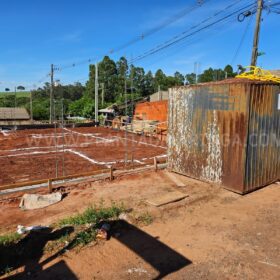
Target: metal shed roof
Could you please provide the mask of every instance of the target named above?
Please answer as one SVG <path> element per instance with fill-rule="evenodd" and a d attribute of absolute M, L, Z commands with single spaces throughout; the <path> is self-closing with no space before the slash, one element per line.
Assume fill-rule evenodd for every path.
<path fill-rule="evenodd" d="M 30 118 L 30 117 L 26 109 L 24 108 L 12 108 L 0 107 L 0 120 L 29 120 Z"/>

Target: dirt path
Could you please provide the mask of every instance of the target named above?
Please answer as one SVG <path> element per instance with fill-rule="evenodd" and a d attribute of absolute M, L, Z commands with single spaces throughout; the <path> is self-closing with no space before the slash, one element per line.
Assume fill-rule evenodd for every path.
<path fill-rule="evenodd" d="M 51 259 L 49 255 L 44 255 L 41 259 L 43 271 L 39 273 L 32 271 L 32 264 L 30 271 L 29 279 L 211 279 L 280 279 L 280 263 L 279 218 L 280 214 L 279 197 L 279 185 L 274 184 L 245 196 L 241 196 L 218 187 L 180 176 L 180 180 L 186 183 L 186 187 L 176 187 L 172 181 L 161 172 L 147 172 L 118 179 L 112 183 L 106 182 L 87 183 L 74 190 L 60 203 L 41 210 L 31 211 L 22 211 L 18 209 L 16 203 L 3 203 L 0 207 L 0 223 L 1 231 L 14 230 L 17 224 L 29 225 L 34 224 L 49 224 L 56 221 L 60 218 L 82 210 L 90 204 L 97 203 L 102 199 L 109 205 L 112 200 L 125 203 L 126 207 L 132 207 L 134 218 L 146 212 L 150 213 L 154 219 L 153 223 L 147 226 L 132 225 L 124 222 L 117 233 L 108 241 L 84 248 L 80 251 L 70 251 L 61 256 Z M 156 208 L 145 204 L 145 200 L 154 195 L 158 196 L 175 189 L 188 193 L 189 197 L 179 202 Z"/>

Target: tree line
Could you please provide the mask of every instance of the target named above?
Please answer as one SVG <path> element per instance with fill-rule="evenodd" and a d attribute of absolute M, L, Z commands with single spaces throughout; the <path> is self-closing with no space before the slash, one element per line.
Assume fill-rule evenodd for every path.
<path fill-rule="evenodd" d="M 112 60 L 109 56 L 105 56 L 102 61 L 98 64 L 98 75 L 99 105 L 101 109 L 113 104 L 123 104 L 128 100 L 139 100 L 145 98 L 159 90 L 167 90 L 171 87 L 204 82 L 218 81 L 227 78 L 235 77 L 237 73 L 233 71 L 232 66 L 228 65 L 223 69 L 214 69 L 210 67 L 197 76 L 195 73 L 184 74 L 177 71 L 171 76 L 165 74 L 160 68 L 153 74 L 150 70 L 146 72 L 144 68 L 129 64 L 126 58 L 122 57 L 117 61 Z M 54 92 L 55 99 L 56 117 L 61 116 L 62 102 L 63 99 L 64 115 L 80 116 L 89 118 L 93 117 L 94 113 L 95 72 L 95 65 L 89 65 L 89 78 L 85 86 L 80 83 L 76 83 L 72 85 L 59 85 L 55 87 Z M 32 92 L 33 100 L 33 118 L 39 120 L 47 120 L 49 117 L 49 100 L 50 84 L 46 83 L 43 87 Z M 16 103 L 20 106 L 25 107 L 30 111 L 30 101 L 28 97 L 23 97 Z M 2 97 L 0 100 L 0 107 L 13 107 L 14 101 Z"/>

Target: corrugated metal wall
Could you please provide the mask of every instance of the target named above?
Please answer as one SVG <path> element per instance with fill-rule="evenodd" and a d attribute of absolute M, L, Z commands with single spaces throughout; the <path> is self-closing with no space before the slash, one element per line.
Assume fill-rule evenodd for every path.
<path fill-rule="evenodd" d="M 218 183 L 237 192 L 243 193 L 260 186 L 260 184 L 275 179 L 275 174 L 279 173 L 279 155 L 276 171 L 272 172 L 272 163 L 277 161 L 276 157 L 265 167 L 264 163 L 258 163 L 258 170 L 268 175 L 259 181 L 252 181 L 254 170 L 250 162 L 257 164 L 256 160 L 262 161 L 265 149 L 269 151 L 276 149 L 279 153 L 279 147 L 270 145 L 256 153 L 255 148 L 251 153 L 247 147 L 249 136 L 252 132 L 249 123 L 256 117 L 254 131 L 260 127 L 259 122 L 268 124 L 263 129 L 279 138 L 279 110 L 265 120 L 254 115 L 254 107 L 252 103 L 257 104 L 255 100 L 260 92 L 266 92 L 262 99 L 265 105 L 267 99 L 275 102 L 276 97 L 272 97 L 271 91 L 274 86 L 257 84 L 253 85 L 243 80 L 242 82 L 211 83 L 172 89 L 169 104 L 169 118 L 168 143 L 169 169 L 202 180 Z M 264 130 L 259 130 L 260 135 Z M 249 155 L 247 160 L 247 152 Z"/>
<path fill-rule="evenodd" d="M 280 93 L 279 86 L 265 85 L 251 85 L 250 110 L 249 133 L 247 150 L 245 192 L 250 191 L 256 187 L 260 187 L 265 185 L 280 178 L 280 118 L 279 97 Z"/>

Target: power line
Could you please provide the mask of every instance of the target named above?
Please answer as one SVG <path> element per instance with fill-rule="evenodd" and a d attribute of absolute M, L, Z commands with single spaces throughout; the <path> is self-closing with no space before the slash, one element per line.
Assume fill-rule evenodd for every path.
<path fill-rule="evenodd" d="M 132 61 L 129 63 L 133 63 L 135 62 L 143 59 L 160 51 L 180 42 L 181 41 L 194 35 L 217 24 L 239 13 L 244 10 L 249 8 L 255 5 L 255 3 L 251 3 L 253 4 L 248 5 L 233 12 L 227 15 L 196 30 L 195 29 L 199 26 L 203 24 L 205 22 L 214 17 L 216 17 L 215 15 L 219 14 L 227 10 L 231 7 L 233 6 L 233 4 L 220 11 L 213 16 L 192 27 L 186 31 L 185 31 L 169 40 L 159 45 L 152 49 L 137 57 Z M 193 31 L 191 30 L 195 30 L 193 32 L 189 33 L 186 32 Z"/>
<path fill-rule="evenodd" d="M 102 55 L 98 56 L 94 58 L 90 58 L 74 63 L 76 62 L 63 66 L 59 66 L 58 69 L 59 71 L 63 70 L 67 68 L 71 68 L 75 67 L 79 65 L 91 63 L 101 57 L 118 52 L 140 41 L 142 41 L 146 38 L 156 33 L 170 25 L 181 19 L 188 14 L 189 14 L 199 8 L 203 5 L 211 1 L 212 0 L 206 0 L 202 1 L 198 1 L 196 5 L 195 5 L 190 8 L 188 7 L 183 9 L 183 10 L 164 21 L 162 23 L 155 27 L 130 40 L 123 44 L 115 48 L 110 50 L 106 53 Z M 239 0 L 238 2 L 242 1 L 243 0 Z"/>
<path fill-rule="evenodd" d="M 231 64 L 232 66 L 238 56 L 242 46 L 243 46 L 244 41 L 248 32 L 248 31 L 253 19 L 253 17 L 250 17 L 250 21 L 249 19 L 245 29 L 240 41 L 240 42 L 234 55 L 231 62 Z"/>
<path fill-rule="evenodd" d="M 202 36 L 197 36 L 195 37 L 189 38 L 175 45 L 174 45 L 167 49 L 165 49 L 169 51 L 168 54 L 168 56 L 164 49 L 161 53 L 161 54 L 156 56 L 157 58 L 152 62 L 148 61 L 151 63 L 146 64 L 145 62 L 145 67 L 149 67 L 160 61 L 164 61 L 164 58 L 168 59 L 180 53 L 184 50 L 186 51 L 186 46 L 189 46 L 199 42 L 203 39 Z M 215 36 L 225 31 L 218 26 L 211 28 L 213 34 Z M 236 22 L 236 19 L 234 18 L 230 18 L 224 21 L 223 22 L 223 26 L 228 26 L 229 23 Z M 172 49 L 175 47 L 176 47 L 176 52 Z M 188 63 L 191 64 L 193 64 L 193 62 Z"/>

